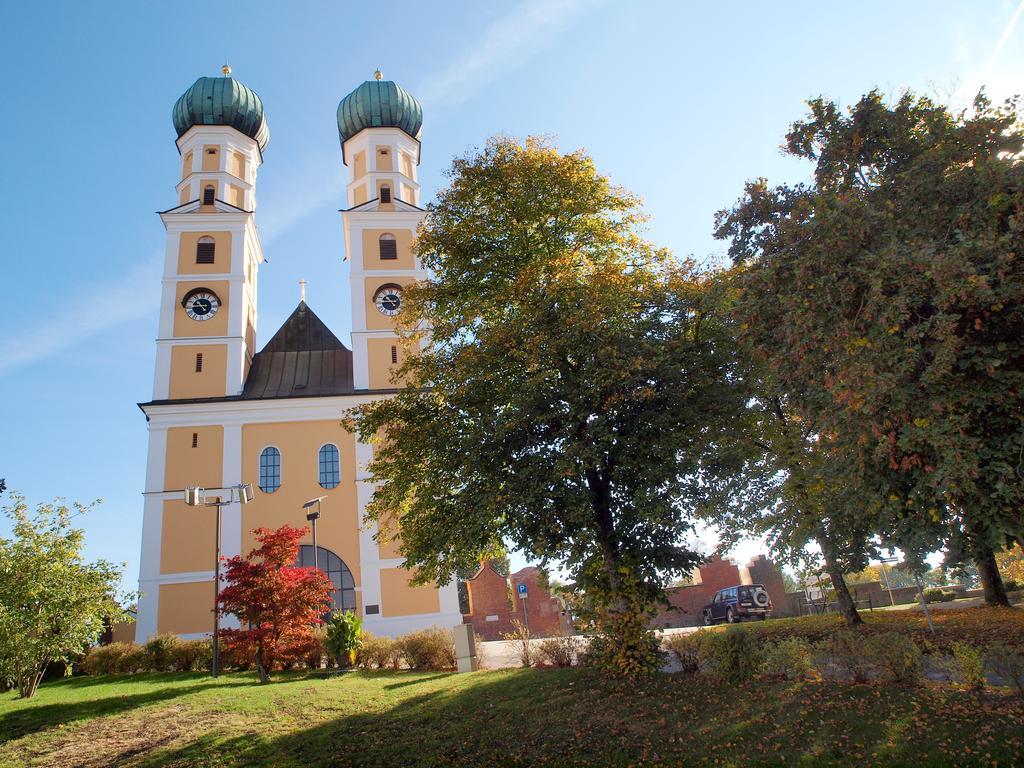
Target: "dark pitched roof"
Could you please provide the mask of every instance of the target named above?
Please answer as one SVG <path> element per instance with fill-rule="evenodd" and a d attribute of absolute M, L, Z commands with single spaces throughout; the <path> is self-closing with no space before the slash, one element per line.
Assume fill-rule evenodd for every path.
<path fill-rule="evenodd" d="M 241 397 L 243 399 L 263 399 L 287 397 L 348 394 L 354 392 L 352 353 L 302 300 L 296 309 L 262 350 L 255 355 Z"/>

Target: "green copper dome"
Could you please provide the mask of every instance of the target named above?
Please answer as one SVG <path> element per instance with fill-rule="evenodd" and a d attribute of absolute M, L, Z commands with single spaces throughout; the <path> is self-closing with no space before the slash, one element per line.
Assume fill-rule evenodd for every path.
<path fill-rule="evenodd" d="M 340 140 L 343 146 L 345 141 L 365 128 L 390 127 L 401 129 L 414 139 L 418 139 L 422 123 L 422 108 L 417 100 L 394 82 L 377 79 L 365 82 L 341 100 L 337 110 L 337 120 Z"/>
<path fill-rule="evenodd" d="M 229 77 L 201 77 L 177 100 L 172 111 L 173 123 L 179 138 L 193 126 L 202 125 L 220 125 L 233 127 L 256 141 L 262 151 L 267 145 L 269 138 L 269 128 L 265 119 L 263 105 L 257 94 L 241 83 Z"/>

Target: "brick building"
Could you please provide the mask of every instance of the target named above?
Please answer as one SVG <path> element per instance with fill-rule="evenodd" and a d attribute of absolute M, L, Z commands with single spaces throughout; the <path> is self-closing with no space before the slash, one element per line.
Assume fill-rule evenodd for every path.
<path fill-rule="evenodd" d="M 541 571 L 537 567 L 528 566 L 505 578 L 488 563 L 484 563 L 476 573 L 466 581 L 469 612 L 463 616 L 464 622 L 473 625 L 475 633 L 485 640 L 500 640 L 504 634 L 514 632 L 513 620 L 517 620 L 527 626 L 533 636 L 550 636 L 571 630 L 571 625 L 560 604 L 540 582 Z M 521 584 L 526 586 L 526 599 L 519 598 L 519 588 Z"/>

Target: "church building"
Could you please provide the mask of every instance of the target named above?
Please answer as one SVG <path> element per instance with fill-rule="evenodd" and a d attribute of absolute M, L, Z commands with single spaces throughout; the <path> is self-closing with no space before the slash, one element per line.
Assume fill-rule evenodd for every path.
<path fill-rule="evenodd" d="M 336 112 L 342 161 L 349 171 L 342 221 L 352 312 L 351 343 L 340 341 L 303 300 L 257 352 L 258 287 L 264 256 L 256 225 L 256 179 L 270 135 L 261 99 L 224 68 L 223 77 L 200 77 L 174 104 L 173 119 L 181 161 L 176 206 L 161 213 L 166 239 L 152 400 L 141 404 L 149 432 L 136 637 L 139 643 L 160 632 L 197 637 L 213 631 L 216 508 L 185 505 L 184 488 L 228 488 L 251 483 L 254 498 L 248 503 L 223 506 L 219 544 L 225 558 L 252 550 L 256 527 L 307 526 L 304 504 L 322 496 L 317 533 L 317 564 L 333 579 L 335 607 L 355 609 L 368 632 L 393 636 L 429 626 L 448 627 L 462 623 L 456 586 L 413 587 L 393 541 L 378 543 L 362 514 L 374 491 L 366 469 L 372 450 L 339 424 L 345 410 L 395 392 L 391 374 L 404 353 L 393 328 L 404 286 L 425 276 L 411 245 L 423 216 L 418 179 L 422 109 L 414 97 L 378 73 L 342 99 Z M 312 538 L 307 534 L 300 555 L 301 565 L 313 565 Z"/>

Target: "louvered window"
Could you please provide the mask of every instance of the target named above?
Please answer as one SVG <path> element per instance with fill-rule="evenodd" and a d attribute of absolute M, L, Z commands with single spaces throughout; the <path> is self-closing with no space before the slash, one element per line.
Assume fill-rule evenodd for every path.
<path fill-rule="evenodd" d="M 202 372 L 203 366 L 203 353 L 197 353 L 195 359 L 195 372 Z"/>
<path fill-rule="evenodd" d="M 203 197 L 203 205 L 213 205 L 215 201 L 215 188 L 212 186 L 208 186 L 204 188 Z"/>
<path fill-rule="evenodd" d="M 213 238 L 208 236 L 204 236 L 199 239 L 197 244 L 196 259 L 196 264 L 213 264 L 215 260 L 215 242 Z"/>
<path fill-rule="evenodd" d="M 391 348 L 391 360 L 392 364 L 397 364 L 398 361 L 397 346 L 392 345 Z"/>
<path fill-rule="evenodd" d="M 197 448 L 198 444 L 198 433 L 193 433 L 192 436 L 192 442 L 191 444 L 192 448 Z"/>
<path fill-rule="evenodd" d="M 389 233 L 383 233 L 379 239 L 379 257 L 383 260 L 392 260 L 397 259 L 397 250 L 395 237 Z"/>
<path fill-rule="evenodd" d="M 382 186 L 380 190 L 380 203 L 392 203 L 391 191 L 390 186 Z"/>

